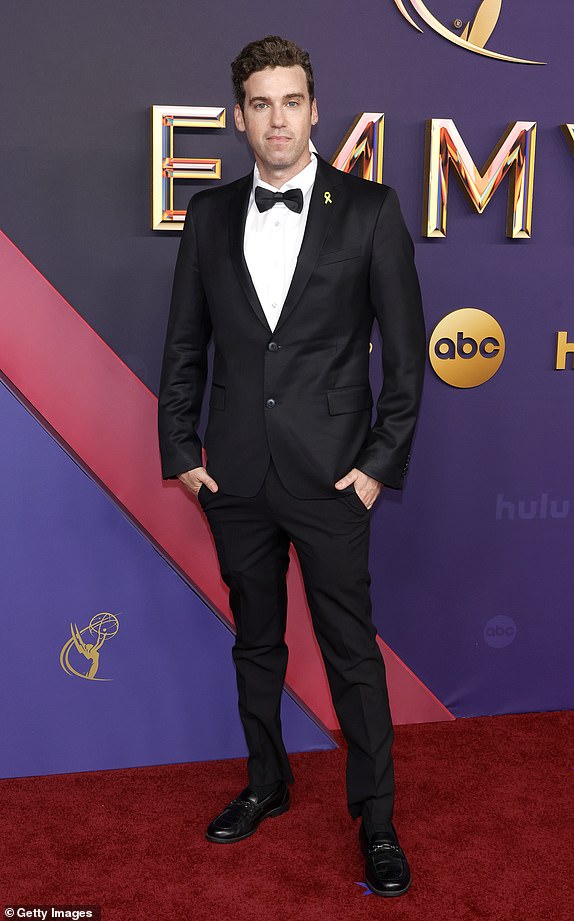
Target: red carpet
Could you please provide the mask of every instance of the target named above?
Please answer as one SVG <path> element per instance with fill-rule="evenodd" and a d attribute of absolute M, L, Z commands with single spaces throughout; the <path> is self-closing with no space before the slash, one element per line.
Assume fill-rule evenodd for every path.
<path fill-rule="evenodd" d="M 395 901 L 364 894 L 362 861 L 357 846 L 358 823 L 352 823 L 344 803 L 344 753 L 340 751 L 292 755 L 295 782 L 291 812 L 265 822 L 253 837 L 233 846 L 212 845 L 203 838 L 204 827 L 218 810 L 243 787 L 245 775 L 244 761 L 215 762 L 0 781 L 2 843 L 0 849 L 0 918 L 6 904 L 101 904 L 103 921 L 248 921 L 305 921 L 385 917 L 405 921 L 464 921 L 471 918 L 498 921 L 565 921 L 572 917 L 571 891 L 574 874 L 572 827 L 574 764 L 572 746 L 574 714 L 563 712 L 496 717 L 397 727 L 395 746 L 398 801 L 396 825 L 412 866 L 414 882 L 409 894 Z"/>

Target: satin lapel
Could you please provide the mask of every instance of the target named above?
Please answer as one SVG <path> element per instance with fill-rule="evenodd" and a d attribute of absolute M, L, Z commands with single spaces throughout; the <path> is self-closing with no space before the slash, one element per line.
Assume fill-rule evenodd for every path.
<path fill-rule="evenodd" d="M 232 262 L 243 291 L 257 316 L 264 325 L 268 331 L 271 331 L 252 281 L 244 256 L 244 233 L 248 207 L 253 178 L 253 174 L 249 174 L 239 185 L 230 203 L 229 210 L 229 248 Z"/>
<path fill-rule="evenodd" d="M 325 162 L 319 159 L 316 177 L 312 193 L 305 232 L 292 281 L 277 324 L 276 331 L 280 329 L 299 301 L 314 269 L 330 225 L 337 212 L 337 190 L 340 180 L 338 171 Z"/>

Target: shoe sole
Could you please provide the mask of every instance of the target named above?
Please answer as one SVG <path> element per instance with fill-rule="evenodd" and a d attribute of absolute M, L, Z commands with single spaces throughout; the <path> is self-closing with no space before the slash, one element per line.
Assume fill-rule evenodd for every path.
<path fill-rule="evenodd" d="M 290 809 L 290 800 L 288 802 L 277 807 L 273 810 L 262 817 L 254 828 L 250 831 L 243 835 L 229 838 L 221 838 L 209 835 L 206 831 L 205 838 L 213 843 L 224 844 L 232 844 L 246 839 L 254 834 L 258 829 L 260 825 L 265 819 L 277 817 Z"/>

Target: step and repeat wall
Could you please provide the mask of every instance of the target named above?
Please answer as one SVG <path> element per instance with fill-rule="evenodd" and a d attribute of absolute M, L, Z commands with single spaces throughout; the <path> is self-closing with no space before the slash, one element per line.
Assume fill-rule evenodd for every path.
<path fill-rule="evenodd" d="M 155 433 L 155 403 L 173 272 L 184 210 L 195 191 L 237 178 L 252 169 L 250 151 L 234 127 L 229 63 L 246 42 L 273 33 L 292 39 L 311 52 L 320 120 L 312 136 L 317 152 L 340 168 L 395 187 L 416 246 L 430 350 L 421 414 L 404 492 L 385 491 L 372 516 L 371 564 L 374 617 L 389 670 L 393 708 L 398 723 L 572 707 L 572 623 L 569 578 L 574 547 L 574 312 L 570 278 L 574 253 L 574 105 L 571 99 L 570 3 L 503 0 L 372 0 L 358 8 L 338 0 L 292 1 L 288 8 L 255 0 L 239 6 L 227 0 L 158 6 L 150 0 L 29 2 L 2 9 L 0 178 L 0 417 L 4 434 L 0 459 L 4 536 L 0 558 L 5 745 L 0 758 L 1 776 L 108 768 L 245 755 L 230 652 L 233 636 L 210 537 L 200 514 L 177 484 L 161 484 Z M 329 748 L 335 722 L 294 567 L 290 616 L 290 693 L 284 695 L 283 718 L 289 750 Z M 371 360 L 373 390 L 381 386 L 380 341 L 375 328 Z"/>

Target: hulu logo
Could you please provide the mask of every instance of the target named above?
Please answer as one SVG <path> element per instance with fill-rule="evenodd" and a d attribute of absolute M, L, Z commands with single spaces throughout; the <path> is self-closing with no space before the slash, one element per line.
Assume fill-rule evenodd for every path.
<path fill-rule="evenodd" d="M 570 507 L 570 500 L 562 500 L 550 499 L 548 493 L 542 493 L 538 499 L 521 499 L 514 501 L 506 499 L 503 494 L 498 494 L 496 501 L 496 520 L 529 520 L 564 519 L 569 515 Z"/>

